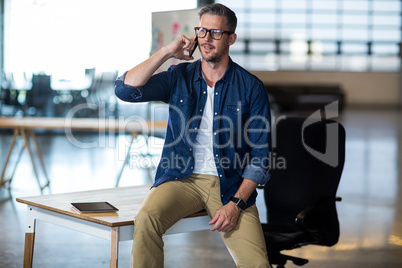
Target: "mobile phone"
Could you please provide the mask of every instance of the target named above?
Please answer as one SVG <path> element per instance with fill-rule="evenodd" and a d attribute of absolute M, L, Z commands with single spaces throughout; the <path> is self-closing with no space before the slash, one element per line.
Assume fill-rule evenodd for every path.
<path fill-rule="evenodd" d="M 198 45 L 198 37 L 196 37 L 195 40 L 195 44 L 194 48 L 190 53 L 189 55 L 191 58 L 196 49 Z"/>

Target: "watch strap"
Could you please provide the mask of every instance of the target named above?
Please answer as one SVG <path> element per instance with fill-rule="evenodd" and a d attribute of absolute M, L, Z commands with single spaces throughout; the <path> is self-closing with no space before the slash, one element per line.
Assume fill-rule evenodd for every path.
<path fill-rule="evenodd" d="M 240 198 L 238 198 L 231 196 L 229 200 L 235 203 L 237 207 L 241 209 L 242 210 L 243 210 L 247 207 L 247 203 L 243 200 Z"/>

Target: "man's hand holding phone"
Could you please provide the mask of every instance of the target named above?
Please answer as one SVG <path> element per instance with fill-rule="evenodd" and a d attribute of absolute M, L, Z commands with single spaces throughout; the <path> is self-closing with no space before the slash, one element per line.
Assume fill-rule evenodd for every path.
<path fill-rule="evenodd" d="M 193 58 L 192 56 L 198 44 L 197 37 L 193 38 L 195 39 L 190 39 L 182 35 L 175 40 L 167 46 L 171 54 L 171 57 L 173 57 L 180 60 L 192 60 Z M 184 54 L 186 50 L 190 54 Z"/>
<path fill-rule="evenodd" d="M 149 79 L 158 69 L 165 62 L 169 59 L 173 57 L 179 60 L 185 60 L 189 61 L 194 59 L 192 55 L 197 46 L 197 39 L 196 37 L 189 39 L 182 34 L 169 44 L 163 47 L 145 61 L 128 71 L 125 77 L 124 83 L 131 86 L 138 87 L 143 85 L 147 83 Z"/>

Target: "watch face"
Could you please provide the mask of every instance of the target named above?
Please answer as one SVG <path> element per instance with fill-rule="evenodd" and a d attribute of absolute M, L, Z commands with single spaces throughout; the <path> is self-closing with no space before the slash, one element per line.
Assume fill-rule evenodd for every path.
<path fill-rule="evenodd" d="M 239 202 L 237 203 L 238 207 L 242 209 L 243 211 L 245 209 L 247 205 L 246 202 L 242 201 L 244 200 L 239 199 Z"/>
<path fill-rule="evenodd" d="M 230 201 L 233 201 L 236 205 L 237 206 L 241 209 L 244 210 L 246 208 L 247 204 L 246 202 L 239 198 L 234 197 L 230 197 Z"/>

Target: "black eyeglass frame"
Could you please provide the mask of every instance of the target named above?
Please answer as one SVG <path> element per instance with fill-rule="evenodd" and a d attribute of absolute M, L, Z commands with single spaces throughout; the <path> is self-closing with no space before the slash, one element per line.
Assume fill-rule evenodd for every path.
<path fill-rule="evenodd" d="M 199 38 L 203 38 L 209 33 L 212 39 L 217 40 L 223 39 L 222 38 L 224 33 L 229 34 L 229 35 L 234 34 L 234 32 L 221 30 L 219 29 L 209 29 L 202 27 L 194 27 L 195 33 Z M 200 30 L 202 29 L 206 30 L 205 36 L 199 37 L 199 33 L 196 32 Z M 220 38 L 219 39 L 212 37 L 216 35 L 215 34 L 214 32 L 218 32 L 222 34 Z"/>

